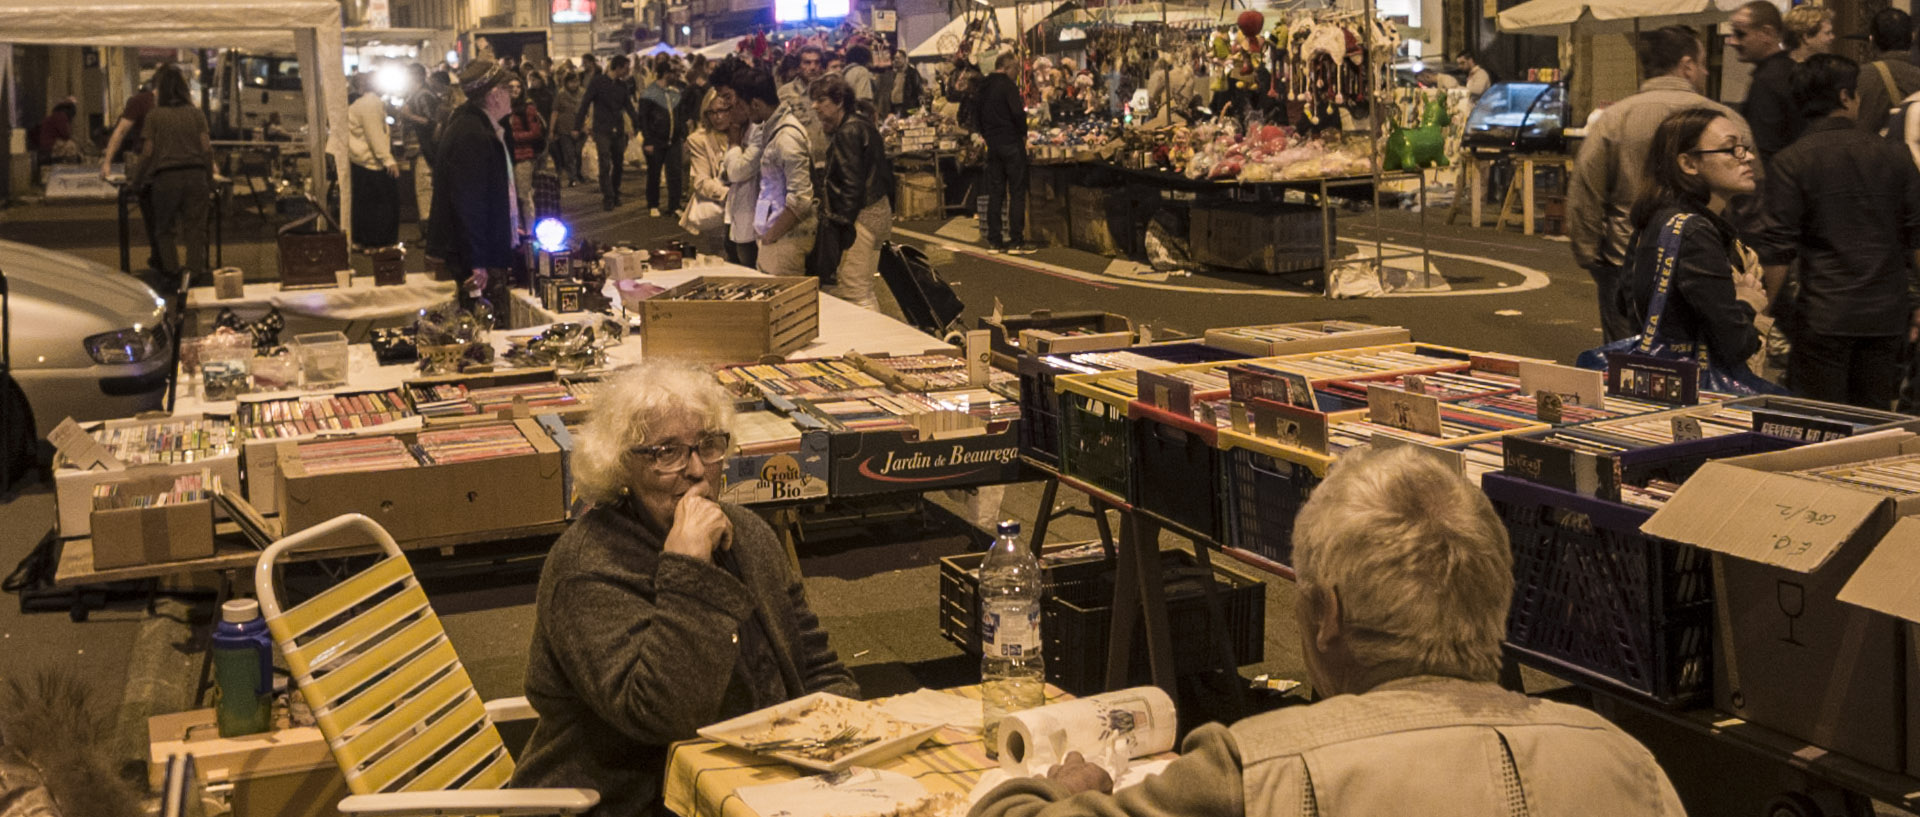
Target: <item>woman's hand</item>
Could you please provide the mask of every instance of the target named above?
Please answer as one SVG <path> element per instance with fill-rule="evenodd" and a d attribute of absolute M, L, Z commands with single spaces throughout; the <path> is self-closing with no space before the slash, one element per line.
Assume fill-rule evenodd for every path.
<path fill-rule="evenodd" d="M 702 483 L 682 496 L 676 507 L 674 519 L 663 546 L 665 552 L 687 556 L 711 563 L 714 550 L 730 547 L 733 530 L 730 522 L 719 505 L 705 495 L 711 490 L 710 483 Z"/>

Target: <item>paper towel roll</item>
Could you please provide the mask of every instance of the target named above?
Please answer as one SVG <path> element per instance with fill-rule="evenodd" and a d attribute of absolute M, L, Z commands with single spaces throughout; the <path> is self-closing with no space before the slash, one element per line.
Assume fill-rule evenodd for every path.
<path fill-rule="evenodd" d="M 1100 765 L 1124 767 L 1126 759 L 1172 750 L 1177 728 L 1176 710 L 1170 697 L 1158 687 L 1144 686 L 1101 694 L 1006 715 L 999 728 L 999 757 L 1003 771 L 1019 776 L 1039 775 L 1075 750 L 1089 761 Z"/>

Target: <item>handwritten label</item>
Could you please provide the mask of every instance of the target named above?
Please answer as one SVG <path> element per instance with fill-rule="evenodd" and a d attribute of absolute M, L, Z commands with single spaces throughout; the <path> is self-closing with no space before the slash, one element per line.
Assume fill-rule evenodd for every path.
<path fill-rule="evenodd" d="M 1607 392 L 1606 373 L 1536 361 L 1521 361 L 1518 366 L 1521 394 L 1536 395 L 1543 391 L 1555 393 L 1577 405 L 1594 408 L 1604 407 L 1604 398 Z"/>
<path fill-rule="evenodd" d="M 1328 453 L 1326 414 L 1275 401 L 1257 398 L 1246 404 L 1244 411 L 1252 416 L 1253 435 L 1277 441 L 1282 444 L 1320 454 Z"/>
<path fill-rule="evenodd" d="M 1428 393 L 1428 386 L 1426 377 L 1422 375 L 1408 375 L 1402 378 L 1402 389 L 1410 393 L 1423 395 Z"/>
<path fill-rule="evenodd" d="M 1697 417 L 1681 415 L 1672 418 L 1671 422 L 1673 438 L 1676 442 L 1695 441 L 1703 438 L 1703 433 L 1700 421 Z"/>
<path fill-rule="evenodd" d="M 1436 437 L 1442 436 L 1439 402 L 1436 398 L 1375 385 L 1368 385 L 1369 418 L 1373 423 Z"/>

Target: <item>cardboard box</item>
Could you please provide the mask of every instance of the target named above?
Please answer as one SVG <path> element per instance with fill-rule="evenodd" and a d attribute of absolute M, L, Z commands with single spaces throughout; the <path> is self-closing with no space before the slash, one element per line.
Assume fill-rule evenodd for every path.
<path fill-rule="evenodd" d="M 383 525 L 396 540 L 404 541 L 563 521 L 567 510 L 560 449 L 533 418 L 513 422 L 535 449 L 534 453 L 382 471 L 308 475 L 299 458 L 298 443 L 282 442 L 278 454 L 282 479 L 278 496 L 283 529 L 288 535 L 345 513 L 362 513 Z M 412 445 L 418 433 L 405 432 L 393 435 Z"/>
<path fill-rule="evenodd" d="M 726 461 L 721 500 L 743 505 L 770 503 L 828 496 L 830 475 L 830 434 L 821 430 L 803 431 L 794 451 L 732 456 Z"/>
<path fill-rule="evenodd" d="M 837 497 L 927 490 L 1013 482 L 1020 474 L 1017 422 L 990 423 L 955 412 L 938 412 L 909 418 L 917 428 L 912 431 L 836 432 L 831 436 L 831 466 L 832 494 Z"/>
<path fill-rule="evenodd" d="M 1903 619 L 1905 632 L 1906 720 L 1907 748 L 1904 771 L 1908 776 L 1920 776 L 1920 622 L 1920 582 L 1920 517 L 1906 517 L 1897 522 L 1840 592 L 1838 600 Z"/>
<path fill-rule="evenodd" d="M 337 814 L 336 805 L 350 793 L 320 730 L 308 726 L 224 739 L 218 735 L 213 708 L 149 717 L 149 783 L 156 792 L 164 783 L 168 758 L 177 754 L 191 754 L 203 783 L 212 787 L 230 783 L 231 814 L 249 817 L 320 817 Z"/>
<path fill-rule="evenodd" d="M 236 487 L 241 485 L 240 453 L 235 451 L 188 463 L 138 465 L 124 468 L 97 467 L 84 471 L 60 456 L 56 456 L 53 470 L 60 537 L 67 538 L 87 536 L 92 532 L 92 490 L 97 483 L 137 478 L 171 477 L 196 473 L 203 469 L 220 478 L 225 486 Z M 134 426 L 173 421 L 180 418 L 163 418 L 154 420 L 123 419 L 106 421 L 103 425 L 110 428 Z M 225 518 L 225 514 L 215 508 L 216 518 Z"/>
<path fill-rule="evenodd" d="M 1259 205 L 1193 207 L 1188 238 L 1193 261 L 1208 265 L 1261 273 L 1281 274 L 1321 269 L 1326 263 L 1323 230 L 1329 231 L 1324 240 L 1331 243 L 1336 235 L 1331 209 L 1323 211 L 1319 206 L 1281 203 Z"/>
<path fill-rule="evenodd" d="M 98 510 L 91 512 L 94 569 L 100 570 L 213 556 L 213 502 L 209 499 L 159 507 Z M 138 471 L 121 473 L 134 475 L 119 481 L 125 490 L 137 493 L 161 493 L 172 489 L 175 475 L 153 475 Z"/>
<path fill-rule="evenodd" d="M 1815 445 L 1706 463 L 1641 528 L 1648 534 L 1714 551 L 1719 639 L 1715 706 L 1758 724 L 1883 769 L 1900 769 L 1907 761 L 1901 718 L 1907 697 L 1901 628 L 1895 618 L 1838 601 L 1837 595 L 1899 518 L 1920 510 L 1920 496 L 1899 498 L 1787 472 L 1920 452 L 1920 435 L 1890 430 Z"/>
<path fill-rule="evenodd" d="M 701 276 L 642 302 L 642 349 L 646 355 L 674 357 L 705 364 L 755 362 L 768 355 L 784 356 L 809 344 L 819 336 L 818 278 L 804 276 L 770 277 Z M 784 285 L 776 295 L 764 300 L 727 301 L 711 300 L 683 300 L 681 296 L 709 284 L 745 283 L 764 284 L 777 282 Z"/>
<path fill-rule="evenodd" d="M 1035 329 L 1054 331 L 1076 330 L 1087 332 L 1089 337 L 1103 337 L 1103 344 L 1073 350 L 1082 351 L 1113 349 L 1131 345 L 1133 341 L 1133 323 L 1124 316 L 1102 311 L 1074 311 L 1057 313 L 1043 309 L 1020 315 L 1002 315 L 979 318 L 978 328 L 988 330 L 990 347 L 995 357 L 995 365 L 1005 370 L 1017 370 L 1017 359 L 1024 353 L 1037 354 L 1035 350 L 1022 347 L 1023 332 Z"/>

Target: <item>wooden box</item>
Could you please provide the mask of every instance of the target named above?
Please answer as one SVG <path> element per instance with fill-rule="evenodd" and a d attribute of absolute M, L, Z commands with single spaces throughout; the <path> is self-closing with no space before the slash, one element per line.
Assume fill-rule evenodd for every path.
<path fill-rule="evenodd" d="M 337 814 L 336 805 L 350 793 L 320 730 L 309 726 L 227 738 L 218 735 L 213 708 L 149 717 L 149 783 L 156 792 L 164 782 L 168 757 L 181 753 L 192 755 L 203 784 L 210 786 L 230 786 L 230 814 L 251 817 L 323 817 Z"/>
<path fill-rule="evenodd" d="M 699 276 L 643 302 L 642 350 L 649 357 L 666 356 L 707 364 L 755 362 L 768 355 L 784 356 L 811 343 L 819 334 L 818 279 L 806 276 L 776 277 Z M 687 296 L 710 285 L 778 283 L 780 289 L 770 297 L 748 300 L 686 300 Z"/>
<path fill-rule="evenodd" d="M 939 179 L 932 172 L 902 172 L 896 176 L 897 191 L 896 200 L 897 206 L 896 219 L 906 221 L 933 219 L 944 215 L 945 209 Z"/>
<path fill-rule="evenodd" d="M 402 285 L 406 284 L 405 259 L 405 250 L 396 246 L 374 250 L 370 255 L 375 286 L 387 286 Z"/>

